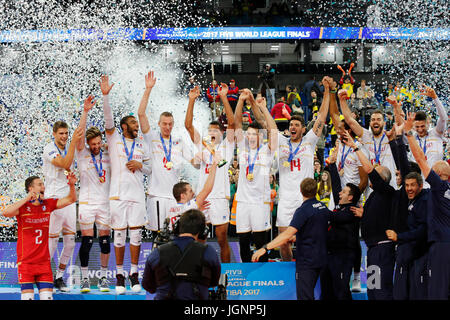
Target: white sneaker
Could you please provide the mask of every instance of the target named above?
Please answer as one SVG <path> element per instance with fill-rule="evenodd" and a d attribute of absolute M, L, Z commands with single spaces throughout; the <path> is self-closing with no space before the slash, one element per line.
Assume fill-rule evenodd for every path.
<path fill-rule="evenodd" d="M 352 287 L 351 291 L 354 292 L 361 292 L 361 284 L 360 279 L 353 279 L 352 283 Z"/>
<path fill-rule="evenodd" d="M 135 273 L 129 276 L 130 283 L 131 289 L 131 290 L 136 293 L 140 292 L 142 288 L 139 282 L 138 277 L 138 273 Z"/>
<path fill-rule="evenodd" d="M 120 295 L 125 294 L 126 290 L 125 283 L 125 277 L 121 274 L 117 274 L 116 279 L 117 277 L 117 281 L 115 289 L 116 293 Z"/>

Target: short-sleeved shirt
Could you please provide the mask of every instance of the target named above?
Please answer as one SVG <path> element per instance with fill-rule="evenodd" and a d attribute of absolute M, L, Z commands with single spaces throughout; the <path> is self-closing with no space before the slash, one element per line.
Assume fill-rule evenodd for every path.
<path fill-rule="evenodd" d="M 111 164 L 110 200 L 121 200 L 145 203 L 144 180 L 144 176 L 141 170 L 136 170 L 134 173 L 125 166 L 128 160 L 124 145 L 123 136 L 118 133 L 116 128 L 112 135 L 107 134 L 108 148 Z M 150 158 L 147 152 L 148 148 L 145 144 L 144 139 L 140 136 L 134 139 L 135 143 L 132 159 L 142 163 L 150 161 Z M 125 139 L 125 142 L 130 155 L 133 143 L 133 139 Z"/>
<path fill-rule="evenodd" d="M 168 161 L 161 140 L 160 132 L 152 130 L 145 134 L 144 137 L 150 149 L 150 157 L 152 165 L 152 171 L 149 184 L 148 192 L 150 196 L 154 196 L 173 199 L 173 195 L 172 190 L 174 185 L 179 182 L 180 177 L 183 164 L 183 159 L 190 162 L 193 158 L 192 149 L 179 137 L 172 137 L 172 144 L 170 154 L 170 161 L 173 165 L 170 169 L 166 165 Z M 170 145 L 170 139 L 163 139 L 167 153 L 169 153 Z"/>
<path fill-rule="evenodd" d="M 415 137 L 418 143 L 424 152 L 425 156 L 426 156 L 427 162 L 430 168 L 438 161 L 443 159 L 443 142 L 442 135 L 438 134 L 435 127 L 429 131 L 427 136 L 421 138 L 415 133 Z"/>
<path fill-rule="evenodd" d="M 198 204 L 197 206 L 196 198 L 194 198 L 185 203 L 177 203 L 174 206 L 170 207 L 169 211 L 168 218 L 170 218 L 170 227 L 168 228 L 172 229 L 173 226 L 183 213 L 189 210 L 194 209 L 198 209 Z"/>
<path fill-rule="evenodd" d="M 428 213 L 427 217 L 428 231 L 428 242 L 450 242 L 450 189 L 449 182 L 443 180 L 432 170 L 431 170 L 426 180 L 430 185 L 430 192 L 428 200 Z"/>
<path fill-rule="evenodd" d="M 67 177 L 64 173 L 65 169 L 56 166 L 52 164 L 52 160 L 56 158 L 59 155 L 63 157 L 66 155 L 67 148 L 66 146 L 66 150 L 60 150 L 53 141 L 44 147 L 43 156 L 43 170 L 45 190 L 45 198 L 49 198 L 54 197 L 60 198 L 64 197 L 68 194 L 70 189 L 68 183 Z M 71 170 L 73 170 L 73 163 L 71 166 Z"/>
<path fill-rule="evenodd" d="M 376 147 L 377 153 L 380 148 L 381 150 L 379 160 L 380 165 L 387 167 L 391 172 L 391 176 L 390 185 L 394 188 L 396 188 L 396 178 L 395 173 L 397 168 L 395 162 L 389 143 L 388 137 L 384 134 L 378 137 L 374 137 L 373 133 L 369 130 L 363 128 L 363 134 L 360 141 L 361 143 L 369 154 L 369 159 L 373 165 L 376 163 L 375 149 Z"/>
<path fill-rule="evenodd" d="M 278 191 L 280 200 L 285 199 L 289 200 L 296 199 L 303 199 L 300 190 L 300 185 L 304 178 L 314 178 L 314 153 L 319 137 L 311 129 L 301 140 L 301 145 L 297 153 L 290 162 L 288 167 L 283 166 L 283 162 L 287 161 L 290 153 L 289 142 L 290 138 L 288 138 L 279 133 L 278 138 L 278 142 L 279 176 L 280 182 Z M 292 143 L 292 151 L 294 152 L 300 143 Z"/>
<path fill-rule="evenodd" d="M 228 171 L 234 156 L 234 151 L 235 143 L 229 141 L 226 137 L 216 148 L 215 152 L 221 156 L 221 159 L 224 159 L 228 162 L 224 166 L 216 168 L 215 180 L 213 188 L 211 192 L 208 196 L 208 199 L 217 199 L 230 198 L 230 181 Z M 212 154 L 201 144 L 195 146 L 202 151 L 202 160 L 200 168 L 198 187 L 199 191 L 204 185 L 209 175 L 209 169 L 212 164 Z"/>
<path fill-rule="evenodd" d="M 85 204 L 104 204 L 109 202 L 109 193 L 111 177 L 111 170 L 109 152 L 104 150 L 93 158 L 93 156 L 88 148 L 84 147 L 81 151 L 76 152 L 78 170 L 80 174 L 80 187 L 79 202 Z M 97 169 L 101 170 L 101 175 L 103 183 L 100 180 L 100 175 Z M 96 169 L 94 163 L 94 158 L 97 165 Z M 100 163 L 100 157 L 101 159 L 101 166 Z"/>
<path fill-rule="evenodd" d="M 296 261 L 297 268 L 318 268 L 322 267 L 326 264 L 327 256 L 327 237 L 328 223 L 331 212 L 323 203 L 314 199 L 308 199 L 296 210 L 289 226 L 297 228 L 296 239 L 297 254 Z"/>
<path fill-rule="evenodd" d="M 348 182 L 358 186 L 360 181 L 359 169 L 362 165 L 358 157 L 353 149 L 341 143 L 338 150 L 336 163 L 339 173 L 342 168 L 343 170 L 343 174 L 340 178 L 342 188 L 344 188 Z M 356 144 L 367 157 L 369 157 L 367 150 L 358 142 Z"/>
<path fill-rule="evenodd" d="M 40 205 L 36 206 L 28 202 L 26 204 L 19 208 L 19 214 L 16 216 L 18 225 L 17 255 L 17 263 L 36 264 L 40 264 L 50 262 L 50 257 L 48 245 L 50 216 L 52 212 L 56 209 L 58 199 L 52 198 L 44 199 Z"/>
<path fill-rule="evenodd" d="M 258 154 L 256 157 L 257 149 L 250 149 L 246 143 L 247 139 L 245 136 L 238 144 L 239 175 L 236 196 L 236 200 L 241 202 L 261 204 L 262 203 L 270 203 L 270 170 L 274 157 L 274 153 L 269 149 L 268 144 L 261 144 Z M 247 178 L 249 171 L 249 157 L 250 159 L 250 164 L 254 159 L 256 155 L 253 172 L 253 180 L 249 181 Z"/>

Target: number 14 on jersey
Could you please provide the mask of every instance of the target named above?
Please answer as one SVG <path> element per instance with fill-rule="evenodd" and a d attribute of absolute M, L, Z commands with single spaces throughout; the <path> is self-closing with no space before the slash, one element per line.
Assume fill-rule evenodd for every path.
<path fill-rule="evenodd" d="M 291 160 L 290 165 L 290 170 L 291 172 L 295 170 L 296 170 L 300 171 L 301 167 L 300 162 L 300 158 L 296 158 L 298 159 Z"/>

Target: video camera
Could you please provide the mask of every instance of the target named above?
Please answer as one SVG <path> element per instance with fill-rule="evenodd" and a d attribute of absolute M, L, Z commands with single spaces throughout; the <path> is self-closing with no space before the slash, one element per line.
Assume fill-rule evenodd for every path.
<path fill-rule="evenodd" d="M 217 284 L 216 290 L 214 289 L 210 289 L 209 292 L 209 300 L 227 300 L 227 290 L 226 292 L 228 278 L 226 274 L 221 274 L 218 285 Z"/>

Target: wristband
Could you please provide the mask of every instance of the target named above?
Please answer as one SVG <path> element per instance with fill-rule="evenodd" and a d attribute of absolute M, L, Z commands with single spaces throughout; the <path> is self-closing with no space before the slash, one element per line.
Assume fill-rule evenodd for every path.
<path fill-rule="evenodd" d="M 413 132 L 414 131 L 410 130 L 404 134 L 407 136 L 413 136 Z"/>
<path fill-rule="evenodd" d="M 360 150 L 360 149 L 361 148 L 357 147 L 352 150 L 355 152 L 356 152 Z"/>
<path fill-rule="evenodd" d="M 267 248 L 267 244 L 265 244 L 261 247 L 264 248 L 266 251 L 267 254 L 270 250 Z"/>
<path fill-rule="evenodd" d="M 335 90 L 330 90 L 330 93 L 334 93 L 333 94 L 337 92 L 337 89 L 333 89 Z"/>

